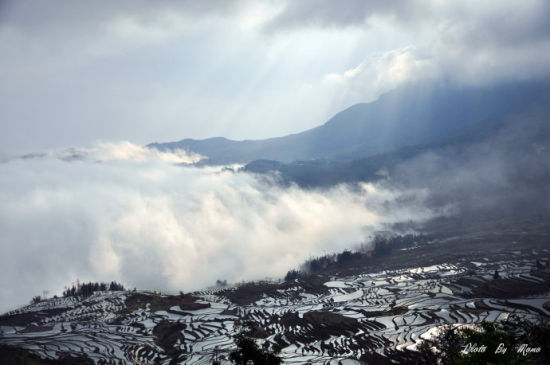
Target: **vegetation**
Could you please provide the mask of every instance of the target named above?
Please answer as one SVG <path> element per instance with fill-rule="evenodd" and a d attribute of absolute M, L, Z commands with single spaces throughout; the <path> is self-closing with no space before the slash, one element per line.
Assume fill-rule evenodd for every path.
<path fill-rule="evenodd" d="M 185 339 L 181 331 L 186 328 L 186 324 L 178 322 L 174 322 L 162 321 L 153 328 L 154 342 L 164 350 L 165 354 L 169 356 L 172 360 L 170 364 L 175 363 L 173 364 L 179 363 L 185 359 L 184 353 L 179 347 L 174 345 L 179 341 L 184 344 Z"/>
<path fill-rule="evenodd" d="M 289 270 L 285 276 L 284 280 L 288 282 L 291 281 L 293 281 L 299 277 L 300 277 L 301 273 L 300 271 L 296 270 Z"/>
<path fill-rule="evenodd" d="M 474 327 L 458 327 L 449 325 L 444 328 L 440 335 L 433 339 L 424 341 L 419 348 L 421 357 L 428 363 L 436 363 L 456 365 L 469 364 L 530 364 L 547 363 L 550 359 L 550 327 L 547 319 L 534 323 L 522 320 L 512 315 L 509 320 L 501 323 L 484 322 Z"/>
<path fill-rule="evenodd" d="M 358 251 L 345 250 L 340 253 L 324 255 L 307 260 L 302 266 L 300 270 L 292 270 L 288 271 L 285 277 L 285 281 L 292 281 L 306 273 L 315 274 L 321 273 L 330 268 L 339 269 L 347 267 L 354 264 L 364 264 L 368 265 L 369 259 L 378 258 L 390 255 L 394 249 L 410 247 L 420 244 L 424 244 L 430 240 L 426 235 L 416 235 L 412 234 L 392 236 L 382 234 L 378 234 L 373 239 L 370 244 L 362 244 Z"/>
<path fill-rule="evenodd" d="M 229 359 L 236 364 L 241 365 L 246 365 L 248 360 L 252 360 L 254 364 L 277 365 L 282 364 L 282 359 L 276 355 L 275 351 L 270 351 L 269 346 L 267 345 L 260 348 L 255 341 L 253 337 L 253 328 L 246 324 L 241 327 L 241 331 L 234 337 L 235 344 L 237 345 L 237 349 L 233 350 L 229 355 Z M 265 344 L 269 344 L 266 341 Z"/>
<path fill-rule="evenodd" d="M 197 298 L 191 295 L 180 292 L 180 295 L 161 295 L 153 293 L 130 293 L 125 300 L 125 305 L 126 307 L 121 314 L 130 313 L 137 309 L 149 307 L 152 312 L 161 311 L 170 311 L 172 307 L 177 306 L 182 310 L 195 310 L 208 308 L 210 304 L 196 303 Z"/>
<path fill-rule="evenodd" d="M 219 287 L 226 287 L 228 285 L 227 280 L 218 280 L 220 279 L 216 280 L 216 286 Z"/>
<path fill-rule="evenodd" d="M 79 297 L 86 298 L 90 296 L 95 292 L 102 291 L 121 291 L 125 290 L 123 285 L 114 281 L 110 283 L 97 282 L 81 283 L 77 281 L 77 283 L 72 285 L 69 289 L 67 286 L 63 292 L 63 297 Z M 30 304 L 36 304 L 46 298 L 47 291 L 44 291 L 45 295 L 42 297 L 38 295 L 33 297 L 30 302 Z M 56 299 L 59 297 L 55 294 L 52 298 Z"/>
<path fill-rule="evenodd" d="M 0 359 L 2 364 L 25 365 L 29 364 L 30 365 L 93 365 L 94 361 L 85 354 L 76 355 L 72 354 L 59 353 L 59 357 L 55 360 L 49 359 L 44 359 L 27 349 L 4 345 L 0 345 Z"/>
<path fill-rule="evenodd" d="M 111 284 L 107 283 L 91 282 L 82 284 L 77 282 L 77 284 L 71 287 L 66 289 L 63 293 L 63 297 L 75 297 L 79 296 L 84 297 L 88 297 L 95 292 L 102 291 L 121 291 L 125 290 L 123 285 L 112 280 Z"/>

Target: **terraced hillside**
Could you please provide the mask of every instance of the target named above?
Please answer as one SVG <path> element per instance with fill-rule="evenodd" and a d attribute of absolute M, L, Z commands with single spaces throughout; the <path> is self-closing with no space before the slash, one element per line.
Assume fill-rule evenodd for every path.
<path fill-rule="evenodd" d="M 434 336 L 443 325 L 503 321 L 513 314 L 528 320 L 550 317 L 550 254 L 545 235 L 532 240 L 525 238 L 520 249 L 517 245 L 522 234 L 516 237 L 509 231 L 510 241 L 501 241 L 500 250 L 491 253 L 490 245 L 476 253 L 462 254 L 451 262 L 414 266 L 419 262 L 432 262 L 435 254 L 444 260 L 450 257 L 438 255 L 438 247 L 455 245 L 458 238 L 443 240 L 424 247 L 415 247 L 401 250 L 379 265 L 301 277 L 287 282 L 256 282 L 174 296 L 145 291 L 116 291 L 98 292 L 87 298 L 61 298 L 44 300 L 0 316 L 0 344 L 9 348 L 24 348 L 46 359 L 74 356 L 99 364 L 211 364 L 215 355 L 227 363 L 227 354 L 235 348 L 233 338 L 245 323 L 252 328 L 257 342 L 265 348 L 278 351 L 285 363 L 383 363 L 389 359 L 395 362 L 407 363 L 421 342 Z M 410 268 L 405 264 L 387 268 L 395 258 L 409 263 Z M 467 239 L 475 241 L 476 235 L 472 235 Z"/>

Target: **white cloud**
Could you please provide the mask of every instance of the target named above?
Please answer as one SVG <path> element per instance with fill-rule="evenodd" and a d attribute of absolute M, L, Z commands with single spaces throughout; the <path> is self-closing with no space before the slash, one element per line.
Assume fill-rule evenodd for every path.
<path fill-rule="evenodd" d="M 372 101 L 382 94 L 398 87 L 405 83 L 435 77 L 433 60 L 424 56 L 413 45 L 405 48 L 370 55 L 359 65 L 342 73 L 334 73 L 326 75 L 323 81 L 327 87 L 340 91 L 341 102 L 351 104 Z"/>
<path fill-rule="evenodd" d="M 93 157 L 68 162 L 51 156 L 40 159 L 19 159 L 0 164 L 0 244 L 4 248 L 0 262 L 0 288 L 3 310 L 22 303 L 45 288 L 57 293 L 74 280 L 119 280 L 131 286 L 175 291 L 196 289 L 213 284 L 218 278 L 234 281 L 283 276 L 287 270 L 296 267 L 310 256 L 341 250 L 362 242 L 372 232 L 396 221 L 427 218 L 432 213 L 421 206 L 425 196 L 422 191 L 415 192 L 405 205 L 398 202 L 406 194 L 367 184 L 356 190 L 342 185 L 328 190 L 303 190 L 296 187 L 285 188 L 260 182 L 248 174 L 223 171 L 219 169 L 182 167 L 169 163 L 160 155 L 138 164 L 134 162 L 135 155 L 108 154 L 117 158 L 116 162 L 95 163 Z"/>
<path fill-rule="evenodd" d="M 166 151 L 140 146 L 127 141 L 123 141 L 116 143 L 111 143 L 97 142 L 94 147 L 88 148 L 67 148 L 49 151 L 45 153 L 31 154 L 25 156 L 25 158 L 49 158 L 53 157 L 66 161 L 77 161 L 79 160 L 93 162 L 110 162 L 121 161 L 138 163 L 153 162 L 159 162 L 181 164 L 192 164 L 198 162 L 206 157 L 199 154 L 181 149 Z"/>
<path fill-rule="evenodd" d="M 330 1 L 305 1 L 287 2 L 285 8 L 267 24 L 267 31 L 279 34 L 297 34 L 315 29 L 322 29 L 328 34 L 344 30 L 352 34 L 361 29 L 363 38 L 378 34 L 382 37 L 396 33 L 406 45 L 383 50 L 368 50 L 364 59 L 347 70 L 326 74 L 323 81 L 336 90 L 329 99 L 335 106 L 345 107 L 355 103 L 370 101 L 382 94 L 410 81 L 441 79 L 459 84 L 479 85 L 544 77 L 550 75 L 550 58 L 548 50 L 550 46 L 550 6 L 544 0 L 531 0 L 520 4 L 515 1 L 503 1 L 498 4 L 469 1 L 365 1 L 347 0 L 337 4 Z M 378 48 L 386 48 L 382 42 Z M 377 41 L 370 39 L 371 44 Z"/>
<path fill-rule="evenodd" d="M 115 143 L 102 143 L 96 148 L 89 151 L 100 161 L 110 162 L 108 161 L 125 161 L 144 162 L 156 159 L 163 162 L 188 164 L 197 162 L 204 158 L 204 157 L 198 154 L 179 149 L 167 152 L 168 151 L 160 151 L 156 149 L 139 146 L 126 141 L 127 142 Z"/>

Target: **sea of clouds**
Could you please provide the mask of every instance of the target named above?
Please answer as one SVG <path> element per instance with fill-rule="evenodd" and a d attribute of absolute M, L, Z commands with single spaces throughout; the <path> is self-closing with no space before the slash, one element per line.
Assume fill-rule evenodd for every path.
<path fill-rule="evenodd" d="M 398 191 L 371 184 L 355 186 L 340 185 L 324 190 L 305 190 L 295 186 L 283 187 L 265 178 L 220 167 L 196 167 L 188 164 L 201 160 L 201 156 L 182 151 L 162 152 L 124 142 L 98 144 L 91 148 L 73 148 L 6 160 L 0 164 L 0 244 L 2 251 L 0 262 L 0 311 L 5 311 L 26 303 L 33 296 L 49 290 L 51 296 L 78 279 L 82 281 L 119 281 L 130 287 L 176 292 L 205 288 L 219 279 L 231 282 L 280 277 L 312 256 L 339 251 L 366 242 L 376 232 L 396 222 L 427 219 L 433 214 L 422 204 L 427 194 L 423 191 Z"/>

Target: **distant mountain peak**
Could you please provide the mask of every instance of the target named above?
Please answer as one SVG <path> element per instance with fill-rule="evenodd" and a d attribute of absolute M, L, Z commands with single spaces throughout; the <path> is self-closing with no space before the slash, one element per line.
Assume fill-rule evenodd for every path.
<path fill-rule="evenodd" d="M 550 93 L 550 81 L 544 80 L 535 82 L 508 83 L 495 86 L 477 87 L 458 86 L 447 83 L 429 83 L 410 85 L 383 95 L 377 100 L 369 103 L 355 104 L 336 114 L 322 125 L 300 133 L 270 139 L 234 141 L 223 137 L 217 137 L 200 140 L 186 138 L 177 142 L 161 143 L 151 143 L 149 147 L 160 149 L 183 149 L 208 156 L 208 164 L 247 163 L 257 159 L 263 159 L 287 162 L 320 158 L 339 159 L 350 159 L 366 157 L 408 146 L 431 143 L 447 138 L 469 125 L 524 110 L 541 101 Z"/>

